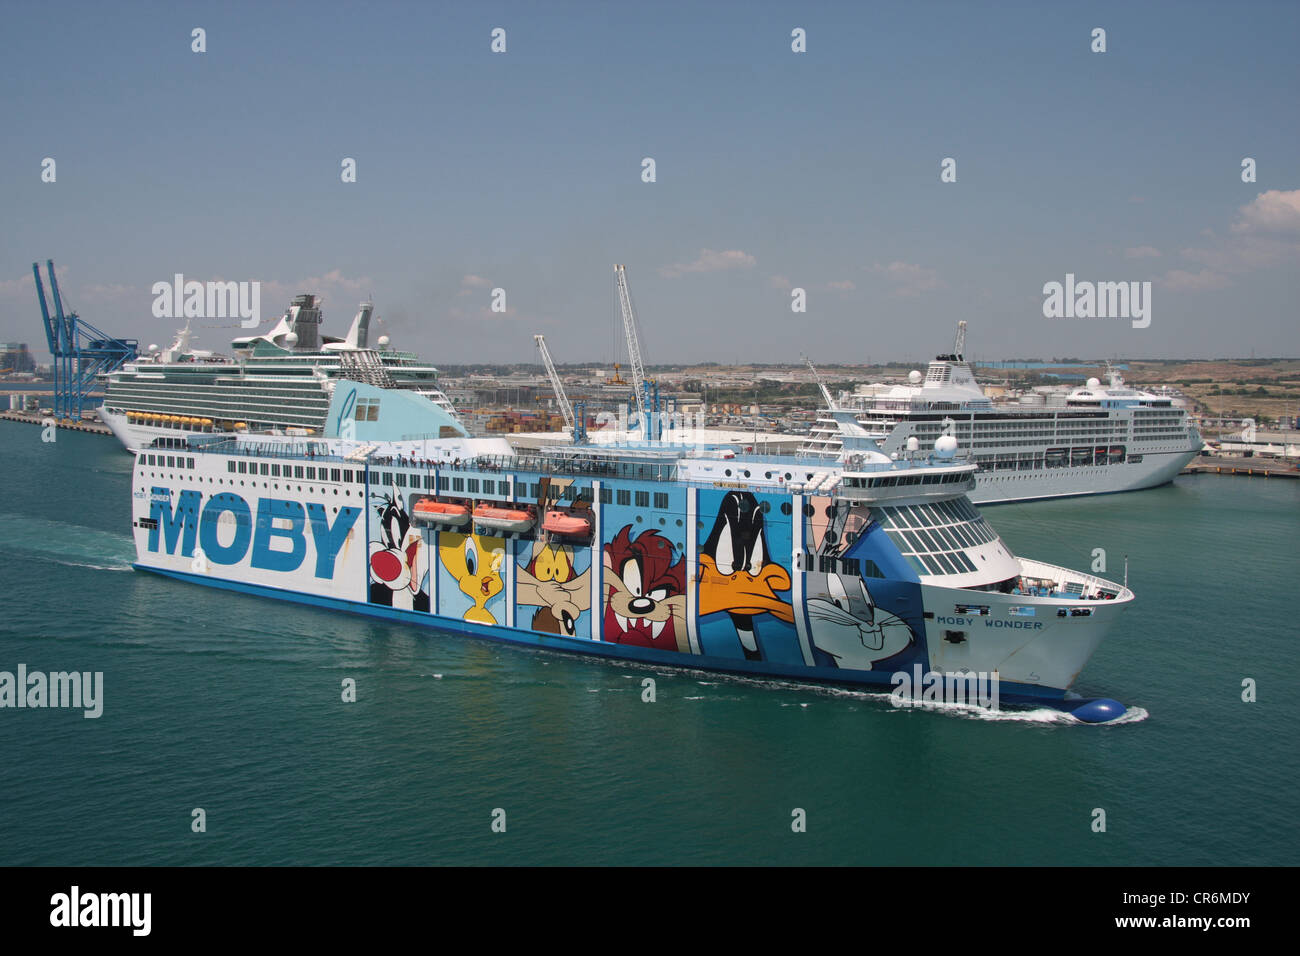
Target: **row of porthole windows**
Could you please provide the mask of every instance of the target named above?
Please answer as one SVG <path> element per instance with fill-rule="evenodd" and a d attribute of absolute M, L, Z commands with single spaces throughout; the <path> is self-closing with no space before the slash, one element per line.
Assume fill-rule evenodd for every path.
<path fill-rule="evenodd" d="M 148 494 L 147 490 L 143 486 L 139 490 L 141 494 Z M 338 506 L 332 506 L 332 513 L 338 513 Z"/>
<path fill-rule="evenodd" d="M 747 478 L 752 477 L 750 469 L 745 469 L 741 471 L 740 475 Z M 771 470 L 764 473 L 765 480 L 771 480 L 775 474 Z M 728 468 L 723 472 L 726 477 L 733 477 L 733 470 Z M 792 480 L 792 473 L 786 472 L 783 479 L 787 481 Z M 813 477 L 813 473 L 807 473 L 805 480 L 809 480 Z"/>
<path fill-rule="evenodd" d="M 149 472 L 150 478 L 172 478 L 183 477 L 164 472 Z M 286 484 L 285 491 L 295 490 L 299 492 L 303 492 L 303 485 L 292 486 Z M 279 483 L 270 484 L 263 482 L 261 487 L 266 488 L 270 487 L 274 490 L 279 490 Z M 311 494 L 316 494 L 318 490 L 313 487 L 309 486 L 306 491 Z M 217 478 L 215 484 L 225 484 L 224 479 Z M 331 490 L 336 497 L 339 493 L 339 489 L 335 488 Z M 344 490 L 344 496 L 351 496 L 351 490 Z M 327 489 L 323 487 L 319 490 L 319 494 L 325 494 Z M 239 480 L 239 486 L 246 486 L 245 480 Z M 192 476 L 182 476 L 188 480 L 196 480 Z M 210 484 L 215 482 L 210 476 L 207 480 Z M 196 479 L 201 484 L 203 480 L 201 475 Z M 253 481 L 251 487 L 256 487 L 257 483 Z M 231 485 L 236 484 L 232 478 Z M 358 497 L 362 496 L 359 490 Z"/>

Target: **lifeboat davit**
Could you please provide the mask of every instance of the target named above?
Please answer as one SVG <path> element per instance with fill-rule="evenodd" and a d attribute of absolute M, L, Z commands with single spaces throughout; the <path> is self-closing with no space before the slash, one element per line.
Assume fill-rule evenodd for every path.
<path fill-rule="evenodd" d="M 510 532 L 523 532 L 529 530 L 536 521 L 532 512 L 522 509 L 484 505 L 474 507 L 473 516 L 475 523 L 489 529 Z"/>
<path fill-rule="evenodd" d="M 551 510 L 546 512 L 543 523 L 544 530 L 553 534 L 570 537 L 590 537 L 592 530 L 592 523 L 590 517 L 561 510 Z"/>
<path fill-rule="evenodd" d="M 422 499 L 415 504 L 413 510 L 413 516 L 416 521 L 431 523 L 453 527 L 460 527 L 468 523 L 470 516 L 469 508 L 465 505 L 449 502 L 443 502 L 432 499 Z"/>

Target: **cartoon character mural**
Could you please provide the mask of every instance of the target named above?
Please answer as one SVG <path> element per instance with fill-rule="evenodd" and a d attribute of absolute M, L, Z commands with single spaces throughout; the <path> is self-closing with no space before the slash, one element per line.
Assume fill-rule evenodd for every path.
<path fill-rule="evenodd" d="M 843 559 L 858 552 L 872 526 L 869 509 L 826 497 L 810 499 L 809 539 L 819 558 L 828 562 L 804 577 L 809 639 L 817 665 L 869 671 L 915 644 L 915 635 L 910 625 L 896 614 L 878 605 L 862 576 L 838 569 L 849 567 Z"/>
<path fill-rule="evenodd" d="M 494 612 L 501 610 L 503 602 L 500 596 L 503 589 L 502 568 L 505 552 L 505 538 L 486 535 L 441 532 L 438 538 L 439 559 L 443 570 L 439 588 L 439 612 L 450 617 L 459 613 L 465 621 L 493 625 L 501 623 Z M 457 596 L 446 583 L 455 587 L 461 593 Z"/>
<path fill-rule="evenodd" d="M 870 670 L 882 661 L 906 650 L 913 642 L 912 630 L 904 620 L 876 605 L 862 578 L 834 573 L 810 573 L 806 580 L 810 643 L 830 659 L 829 663 L 818 659 L 819 664 L 851 669 Z"/>
<path fill-rule="evenodd" d="M 389 495 L 372 494 L 370 499 L 378 501 L 374 508 L 378 516 L 378 539 L 369 541 L 369 603 L 428 612 L 430 610 L 427 551 L 418 528 L 413 527 L 396 487 Z"/>
<path fill-rule="evenodd" d="M 754 493 L 734 491 L 723 494 L 711 533 L 700 549 L 698 614 L 702 652 L 724 656 L 741 656 L 745 659 L 800 663 L 804 662 L 794 625 L 794 610 L 789 600 L 779 595 L 791 589 L 790 571 L 771 557 L 762 508 Z"/>
<path fill-rule="evenodd" d="M 622 528 L 603 549 L 604 587 L 603 640 L 610 642 L 690 653 L 690 645 L 686 627 L 685 559 L 676 553 L 671 542 L 656 530 L 645 530 L 634 539 L 631 535 L 632 525 Z"/>
<path fill-rule="evenodd" d="M 516 576 L 516 602 L 519 607 L 537 607 L 531 619 L 531 628 L 536 631 L 574 636 L 589 636 L 590 620 L 584 617 L 591 607 L 591 579 L 590 552 L 586 548 L 576 553 L 574 547 L 538 541 L 522 552 L 523 559 Z M 582 571 L 578 570 L 579 563 L 586 566 Z"/>

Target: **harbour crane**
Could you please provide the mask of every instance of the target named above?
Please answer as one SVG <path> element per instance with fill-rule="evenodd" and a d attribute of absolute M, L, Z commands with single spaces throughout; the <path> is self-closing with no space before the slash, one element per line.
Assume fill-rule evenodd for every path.
<path fill-rule="evenodd" d="M 624 265 L 615 264 L 616 283 L 628 349 L 632 375 L 632 385 L 636 401 L 638 417 L 645 419 L 649 417 L 650 403 L 650 393 L 643 363 L 635 315 L 627 282 Z"/>
<path fill-rule="evenodd" d="M 98 375 L 111 372 L 138 356 L 138 340 L 122 339 L 106 335 L 71 311 L 65 314 L 52 260 L 47 260 L 47 270 L 51 289 L 54 311 L 51 315 L 38 263 L 32 265 L 48 344 L 53 359 L 54 379 L 54 411 L 56 417 L 80 419 Z M 88 335 L 83 343 L 82 334 Z"/>
<path fill-rule="evenodd" d="M 810 357 L 805 356 L 806 363 L 810 369 L 819 388 L 827 404 L 828 410 L 833 411 L 838 410 L 838 406 L 814 365 Z"/>
<path fill-rule="evenodd" d="M 565 422 L 566 429 L 572 432 L 575 424 L 574 410 L 567 396 L 555 365 L 545 341 L 544 334 L 535 334 L 534 338 L 555 393 L 557 404 Z"/>

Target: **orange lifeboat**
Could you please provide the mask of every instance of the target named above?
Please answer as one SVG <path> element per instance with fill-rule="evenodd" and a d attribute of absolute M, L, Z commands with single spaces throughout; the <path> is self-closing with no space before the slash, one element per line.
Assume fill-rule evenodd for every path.
<path fill-rule="evenodd" d="M 529 530 L 535 522 L 534 514 L 528 510 L 480 504 L 474 508 L 473 515 L 475 523 L 489 529 L 508 532 L 523 532 Z"/>
<path fill-rule="evenodd" d="M 413 517 L 418 522 L 443 525 L 454 527 L 460 527 L 468 523 L 470 515 L 469 509 L 466 505 L 449 502 L 443 502 L 433 499 L 425 498 L 416 502 L 413 509 Z"/>
<path fill-rule="evenodd" d="M 543 529 L 553 534 L 569 537 L 590 537 L 592 530 L 592 523 L 590 517 L 561 510 L 551 510 L 546 512 L 543 523 Z"/>

